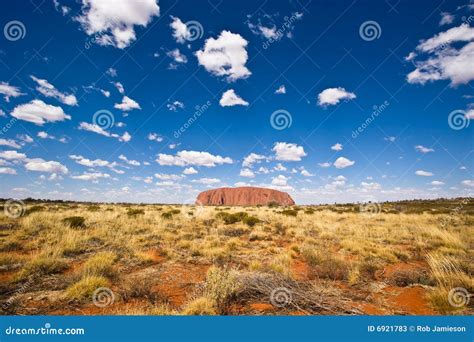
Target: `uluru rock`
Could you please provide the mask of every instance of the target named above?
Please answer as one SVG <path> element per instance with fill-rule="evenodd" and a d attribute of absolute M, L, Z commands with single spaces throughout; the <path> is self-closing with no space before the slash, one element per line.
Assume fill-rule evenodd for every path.
<path fill-rule="evenodd" d="M 234 188 L 220 188 L 202 192 L 197 196 L 196 204 L 203 205 L 215 205 L 244 206 L 267 205 L 271 203 L 277 203 L 283 206 L 295 205 L 294 201 L 288 193 L 266 188 L 250 187 L 238 187 Z"/>

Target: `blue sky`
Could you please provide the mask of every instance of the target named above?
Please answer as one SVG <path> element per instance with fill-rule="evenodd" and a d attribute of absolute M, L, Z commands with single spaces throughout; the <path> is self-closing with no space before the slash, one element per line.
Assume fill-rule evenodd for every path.
<path fill-rule="evenodd" d="M 270 187 L 290 193 L 299 204 L 469 196 L 474 188 L 473 166 L 474 128 L 474 3 L 463 1 L 257 1 L 237 2 L 210 0 L 196 1 L 115 1 L 32 1 L 4 3 L 0 15 L 3 34 L 0 38 L 0 198 L 23 198 L 27 197 L 103 201 L 192 203 L 198 192 L 214 187 L 247 185 Z"/>

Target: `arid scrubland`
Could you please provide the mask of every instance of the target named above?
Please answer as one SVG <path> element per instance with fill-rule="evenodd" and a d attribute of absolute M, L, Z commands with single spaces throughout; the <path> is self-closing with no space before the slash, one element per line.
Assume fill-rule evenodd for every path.
<path fill-rule="evenodd" d="M 286 315 L 335 314 L 473 314 L 473 277 L 474 209 L 473 201 L 456 199 L 373 204 L 370 210 L 358 205 L 279 207 L 211 207 L 168 205 L 143 205 L 68 203 L 28 203 L 22 217 L 12 218 L 2 213 L 0 217 L 0 309 L 3 314 L 71 314 L 220 315 L 257 314 Z"/>

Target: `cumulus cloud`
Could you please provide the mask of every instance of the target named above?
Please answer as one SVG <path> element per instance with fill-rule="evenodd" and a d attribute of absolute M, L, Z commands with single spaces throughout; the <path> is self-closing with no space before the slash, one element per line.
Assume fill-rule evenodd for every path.
<path fill-rule="evenodd" d="M 17 173 L 15 169 L 7 167 L 0 167 L 0 174 L 3 174 L 16 175 Z"/>
<path fill-rule="evenodd" d="M 95 172 L 86 172 L 81 175 L 71 176 L 71 178 L 79 180 L 89 181 L 93 181 L 95 182 L 99 180 L 101 178 L 110 178 L 110 175 L 105 173 Z"/>
<path fill-rule="evenodd" d="M 158 179 L 167 181 L 171 180 L 175 181 L 179 180 L 183 178 L 183 176 L 172 174 L 166 174 L 156 173 L 154 176 Z"/>
<path fill-rule="evenodd" d="M 129 111 L 135 109 L 141 109 L 140 105 L 135 101 L 127 96 L 124 96 L 121 103 L 116 103 L 114 106 L 114 108 L 124 111 Z"/>
<path fill-rule="evenodd" d="M 406 76 L 409 83 L 426 84 L 424 83 L 440 80 L 450 80 L 451 86 L 455 86 L 459 84 L 466 84 L 474 79 L 474 68 L 471 67 L 474 62 L 474 28 L 466 24 L 463 24 L 457 27 L 454 27 L 438 34 L 426 40 L 422 40 L 416 48 L 417 55 L 423 54 L 426 58 L 423 60 L 413 61 L 416 68 Z"/>
<path fill-rule="evenodd" d="M 27 157 L 26 155 L 22 153 L 18 153 L 17 151 L 11 150 L 7 150 L 9 151 L 4 151 L 0 152 L 0 158 L 7 160 L 23 160 L 27 159 Z"/>
<path fill-rule="evenodd" d="M 440 186 L 445 184 L 444 182 L 435 180 L 436 181 L 432 181 L 431 184 L 431 185 L 436 186 Z"/>
<path fill-rule="evenodd" d="M 161 142 L 163 141 L 163 136 L 162 138 L 159 134 L 155 133 L 149 133 L 147 137 L 148 140 L 152 141 Z"/>
<path fill-rule="evenodd" d="M 127 164 L 133 166 L 140 166 L 141 164 L 141 163 L 135 160 L 129 160 L 125 155 L 121 154 L 118 158 L 123 161 Z"/>
<path fill-rule="evenodd" d="M 337 158 L 333 165 L 337 168 L 340 169 L 346 168 L 351 166 L 355 164 L 355 161 L 352 161 L 344 157 L 340 157 L 338 158 Z"/>
<path fill-rule="evenodd" d="M 462 185 L 470 187 L 474 187 L 474 180 L 465 180 L 461 182 Z"/>
<path fill-rule="evenodd" d="M 180 64 L 184 64 L 188 62 L 188 61 L 187 57 L 183 54 L 182 54 L 178 48 L 176 48 L 172 50 L 167 52 L 167 56 L 173 59 L 173 61 L 169 66 L 170 69 L 176 69 L 179 63 Z"/>
<path fill-rule="evenodd" d="M 300 161 L 302 157 L 306 156 L 306 154 L 303 147 L 293 143 L 277 142 L 272 149 L 275 153 L 275 159 L 282 161 Z"/>
<path fill-rule="evenodd" d="M 28 103 L 16 106 L 11 113 L 12 116 L 20 120 L 34 123 L 38 125 L 42 125 L 47 122 L 51 122 L 62 121 L 71 119 L 71 117 L 65 113 L 61 107 L 57 106 L 49 105 L 40 100 L 35 99 Z"/>
<path fill-rule="evenodd" d="M 319 166 L 323 168 L 327 168 L 331 166 L 332 165 L 328 162 L 324 162 L 322 163 L 318 163 Z"/>
<path fill-rule="evenodd" d="M 113 4 L 107 1 L 97 0 L 82 0 L 82 12 L 76 19 L 82 26 L 85 32 L 91 36 L 93 35 L 98 37 L 97 42 L 102 45 L 110 45 L 122 49 L 128 46 L 136 39 L 135 26 L 139 26 L 146 27 L 152 20 L 154 16 L 159 16 L 160 10 L 156 0 L 142 0 L 138 1 L 130 0 L 114 0 Z"/>
<path fill-rule="evenodd" d="M 431 172 L 430 172 L 422 170 L 417 170 L 415 173 L 416 175 L 425 177 L 429 177 L 435 175 Z"/>
<path fill-rule="evenodd" d="M 183 44 L 184 43 L 190 38 L 192 37 L 192 33 L 191 32 L 185 23 L 182 22 L 179 18 L 171 16 L 172 20 L 170 26 L 173 30 L 172 35 L 175 38 L 176 42 Z"/>
<path fill-rule="evenodd" d="M 46 97 L 51 97 L 56 99 L 64 104 L 72 106 L 76 106 L 78 103 L 76 97 L 72 94 L 63 93 L 58 90 L 50 83 L 44 79 L 40 79 L 32 75 L 31 77 L 37 84 L 36 90 Z"/>
<path fill-rule="evenodd" d="M 454 19 L 455 19 L 454 15 L 451 14 L 447 12 L 442 12 L 441 14 L 441 18 L 439 24 L 441 26 L 445 25 L 449 25 L 449 24 L 453 23 Z"/>
<path fill-rule="evenodd" d="M 267 158 L 266 156 L 257 154 L 255 153 L 250 153 L 249 155 L 244 158 L 242 165 L 244 167 L 252 167 L 254 163 L 259 163 L 263 160 L 266 160 Z"/>
<path fill-rule="evenodd" d="M 248 102 L 244 100 L 239 96 L 235 93 L 234 89 L 229 89 L 223 93 L 219 103 L 222 107 L 236 106 L 237 105 L 248 106 L 249 104 Z"/>
<path fill-rule="evenodd" d="M 215 178 L 200 178 L 202 179 L 194 180 L 191 182 L 198 183 L 208 185 L 219 183 L 222 182 L 219 179 Z"/>
<path fill-rule="evenodd" d="M 66 174 L 69 172 L 68 171 L 67 167 L 56 161 L 46 161 L 40 158 L 35 158 L 37 159 L 29 159 L 24 165 L 27 170 L 32 171 L 61 174 Z"/>
<path fill-rule="evenodd" d="M 184 109 L 184 107 L 185 107 L 183 102 L 177 100 L 167 104 L 167 108 L 171 111 L 175 112 L 179 110 L 177 109 Z"/>
<path fill-rule="evenodd" d="M 280 87 L 275 90 L 275 94 L 286 94 L 286 89 L 285 85 L 281 85 Z"/>
<path fill-rule="evenodd" d="M 9 102 L 10 98 L 13 97 L 18 97 L 25 94 L 20 91 L 20 88 L 13 86 L 12 86 L 5 82 L 0 82 L 0 94 L 4 95 L 4 98 L 6 102 Z"/>
<path fill-rule="evenodd" d="M 283 175 L 279 175 L 273 178 L 271 184 L 277 186 L 286 186 L 288 185 L 287 182 L 289 179 L 289 178 Z"/>
<path fill-rule="evenodd" d="M 9 147 L 18 149 L 21 148 L 21 144 L 20 146 L 15 140 L 11 139 L 6 139 L 0 138 L 0 146 L 7 146 Z"/>
<path fill-rule="evenodd" d="M 415 148 L 415 150 L 419 152 L 424 153 L 434 152 L 434 149 L 422 146 L 423 145 L 416 145 Z"/>
<path fill-rule="evenodd" d="M 245 65 L 248 59 L 248 55 L 246 49 L 248 42 L 240 35 L 225 30 L 220 33 L 217 39 L 210 37 L 212 38 L 207 39 L 202 50 L 198 50 L 196 54 L 199 64 L 203 66 L 207 71 L 214 75 L 225 77 L 230 82 L 249 77 L 251 73 Z"/>
<path fill-rule="evenodd" d="M 241 170 L 239 175 L 242 177 L 253 178 L 255 177 L 255 173 L 251 170 L 247 168 Z"/>
<path fill-rule="evenodd" d="M 85 123 L 87 122 L 81 122 L 78 128 L 81 130 L 89 131 L 106 137 L 110 137 L 118 139 L 118 140 L 123 142 L 127 142 L 131 140 L 131 135 L 127 132 L 120 136 L 120 135 L 113 133 L 111 133 L 105 130 L 101 127 L 95 124 Z"/>
<path fill-rule="evenodd" d="M 217 165 L 226 164 L 230 164 L 233 162 L 231 158 L 227 157 L 223 157 L 218 155 L 213 155 L 207 152 L 191 151 L 184 150 L 179 152 L 175 155 L 162 154 L 158 154 L 158 158 L 155 161 L 161 165 L 173 166 L 188 166 L 192 165 L 197 166 L 214 167 Z"/>
<path fill-rule="evenodd" d="M 325 106 L 334 105 L 338 104 L 341 100 L 351 100 L 356 98 L 355 94 L 347 91 L 343 88 L 341 87 L 337 87 L 339 88 L 328 88 L 322 91 L 318 96 L 318 104 L 321 106 Z"/>
<path fill-rule="evenodd" d="M 341 151 L 343 149 L 343 145 L 339 143 L 334 144 L 336 145 L 331 146 L 331 150 L 337 151 Z"/>
<path fill-rule="evenodd" d="M 188 167 L 190 168 L 186 168 L 183 172 L 183 174 L 190 175 L 197 174 L 198 172 L 197 170 L 192 167 Z"/>

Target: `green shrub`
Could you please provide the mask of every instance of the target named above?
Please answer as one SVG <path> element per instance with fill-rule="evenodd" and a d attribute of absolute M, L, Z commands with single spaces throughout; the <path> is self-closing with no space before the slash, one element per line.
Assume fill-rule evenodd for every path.
<path fill-rule="evenodd" d="M 139 215 L 144 215 L 145 213 L 146 212 L 142 209 L 136 209 L 130 208 L 129 210 L 128 208 L 127 215 L 130 217 L 135 217 Z"/>
<path fill-rule="evenodd" d="M 247 224 L 249 227 L 253 227 L 254 226 L 261 221 L 257 218 L 253 216 L 248 216 L 243 219 L 243 223 Z"/>
<path fill-rule="evenodd" d="M 298 213 L 298 210 L 292 209 L 286 209 L 280 212 L 280 213 L 287 216 L 291 216 L 296 217 Z"/>
<path fill-rule="evenodd" d="M 161 217 L 164 219 L 172 219 L 173 215 L 171 212 L 165 212 L 161 214 Z"/>

